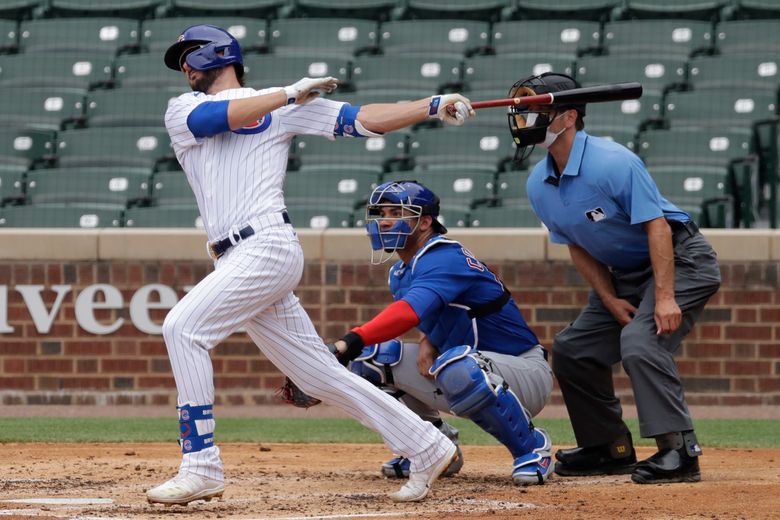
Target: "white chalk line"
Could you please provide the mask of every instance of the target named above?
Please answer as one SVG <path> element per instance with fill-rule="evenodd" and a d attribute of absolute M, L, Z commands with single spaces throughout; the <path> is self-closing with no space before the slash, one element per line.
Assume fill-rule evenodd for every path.
<path fill-rule="evenodd" d="M 57 505 L 88 505 L 113 504 L 113 500 L 106 498 L 66 498 L 44 497 L 42 498 L 27 498 L 4 500 L 0 500 L 0 502 L 7 503 L 32 504 Z"/>

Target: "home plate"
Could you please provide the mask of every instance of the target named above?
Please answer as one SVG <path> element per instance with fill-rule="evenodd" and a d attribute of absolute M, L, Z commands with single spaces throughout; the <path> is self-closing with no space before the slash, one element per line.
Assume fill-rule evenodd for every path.
<path fill-rule="evenodd" d="M 113 500 L 106 498 L 24 498 L 20 499 L 0 500 L 0 502 L 9 503 L 34 504 L 59 505 L 88 505 L 113 504 Z"/>

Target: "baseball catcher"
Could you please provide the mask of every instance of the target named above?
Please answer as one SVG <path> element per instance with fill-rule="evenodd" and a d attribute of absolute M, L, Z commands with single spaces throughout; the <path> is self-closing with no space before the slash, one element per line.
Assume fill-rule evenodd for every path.
<path fill-rule="evenodd" d="M 383 183 L 371 193 L 367 207 L 366 225 L 372 249 L 372 264 L 384 263 L 397 252 L 399 259 L 389 270 L 389 286 L 395 301 L 369 322 L 353 329 L 330 347 L 338 359 L 356 373 L 398 398 L 420 417 L 432 423 L 457 444 L 459 431 L 442 420 L 439 411 L 469 418 L 507 447 L 513 458 L 511 477 L 517 485 L 543 484 L 552 472 L 550 438 L 544 430 L 534 427 L 531 420 L 546 404 L 552 390 L 552 372 L 546 360 L 546 352 L 528 326 L 509 291 L 490 269 L 457 241 L 446 238 L 447 229 L 438 219 L 440 199 L 430 190 L 415 180 Z M 389 479 L 409 476 L 409 459 L 399 456 L 382 465 L 380 472 Z M 418 343 L 396 339 L 415 327 L 422 333 Z M 463 459 L 461 455 L 456 465 L 450 466 L 445 475 L 459 472 Z"/>

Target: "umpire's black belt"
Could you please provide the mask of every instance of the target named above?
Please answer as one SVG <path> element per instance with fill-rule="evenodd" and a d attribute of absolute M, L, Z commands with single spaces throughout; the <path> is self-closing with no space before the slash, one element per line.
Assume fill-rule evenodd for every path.
<path fill-rule="evenodd" d="M 669 224 L 671 228 L 672 232 L 673 243 L 676 244 L 683 242 L 688 238 L 694 236 L 699 233 L 699 227 L 691 220 L 686 222 L 682 222 L 673 220 L 668 220 Z"/>
<path fill-rule="evenodd" d="M 207 248 L 210 256 L 216 260 L 226 253 L 231 247 L 240 241 L 254 235 L 256 232 L 255 228 L 250 224 L 249 224 L 239 230 L 232 231 L 232 236 L 207 244 Z M 287 212 L 285 211 L 281 212 L 282 221 L 286 224 L 291 224 L 291 221 Z M 267 218 L 263 219 L 261 220 L 271 220 Z M 265 225 L 274 223 L 270 222 Z"/>

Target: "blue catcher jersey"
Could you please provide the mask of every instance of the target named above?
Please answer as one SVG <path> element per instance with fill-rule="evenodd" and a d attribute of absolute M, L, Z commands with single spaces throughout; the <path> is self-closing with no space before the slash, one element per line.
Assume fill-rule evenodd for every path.
<path fill-rule="evenodd" d="M 418 327 L 442 353 L 453 347 L 466 344 L 482 350 L 517 355 L 537 345 L 538 340 L 525 321 L 513 299 L 509 299 L 498 311 L 473 319 L 469 317 L 469 309 L 476 309 L 497 299 L 503 294 L 504 287 L 491 271 L 458 242 L 436 235 L 415 255 L 408 266 L 400 260 L 390 268 L 389 285 L 395 299 L 403 299 L 412 306 L 420 320 Z"/>

